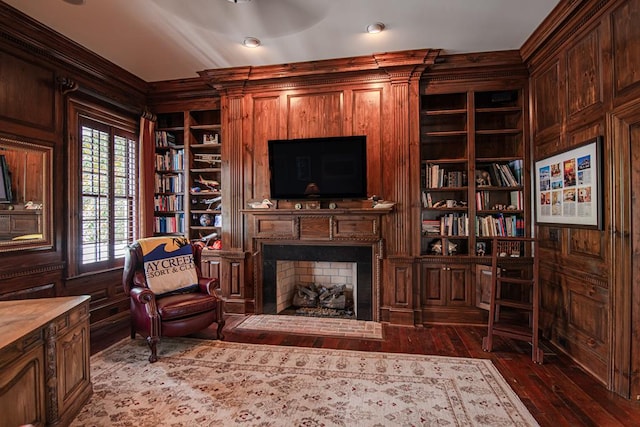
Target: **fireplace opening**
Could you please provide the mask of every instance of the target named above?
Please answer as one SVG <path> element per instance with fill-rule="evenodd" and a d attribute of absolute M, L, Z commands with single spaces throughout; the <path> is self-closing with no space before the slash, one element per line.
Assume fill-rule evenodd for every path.
<path fill-rule="evenodd" d="M 349 318 L 361 320 L 372 320 L 372 285 L 373 251 L 371 247 L 360 246 L 284 245 L 264 244 L 262 250 L 263 266 L 262 312 L 266 314 L 291 314 L 312 316 Z M 294 298 L 299 304 L 294 308 Z"/>
<path fill-rule="evenodd" d="M 355 289 L 357 289 L 357 263 L 340 262 L 306 261 L 276 260 L 276 287 L 277 313 L 304 316 L 356 319 L 357 306 L 354 301 Z"/>

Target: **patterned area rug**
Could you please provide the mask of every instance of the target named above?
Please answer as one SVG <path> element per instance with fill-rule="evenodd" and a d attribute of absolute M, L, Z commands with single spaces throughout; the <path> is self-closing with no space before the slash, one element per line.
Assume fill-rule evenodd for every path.
<path fill-rule="evenodd" d="M 164 339 L 159 346 L 159 361 L 153 364 L 148 363 L 149 351 L 145 341 L 126 339 L 91 357 L 91 372 L 95 392 L 71 426 L 339 426 L 537 426 L 536 421 L 489 360 L 478 359 L 260 345 L 182 338 Z"/>
<path fill-rule="evenodd" d="M 267 315 L 262 314 L 248 316 L 234 328 L 240 330 L 263 331 L 271 331 L 301 335 L 333 336 L 338 337 L 368 339 L 383 339 L 383 333 L 382 324 L 378 322 L 346 319 L 313 317 L 282 315 Z"/>

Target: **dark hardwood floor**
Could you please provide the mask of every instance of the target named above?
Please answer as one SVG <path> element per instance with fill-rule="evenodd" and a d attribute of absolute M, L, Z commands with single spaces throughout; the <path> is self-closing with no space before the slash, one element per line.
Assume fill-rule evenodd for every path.
<path fill-rule="evenodd" d="M 265 332 L 254 332 L 234 329 L 244 316 L 228 316 L 225 331 L 225 341 L 275 345 L 298 346 L 365 351 L 394 352 L 480 358 L 490 358 L 542 427 L 591 426 L 597 427 L 622 426 L 640 426 L 640 402 L 623 399 L 608 391 L 601 384 L 566 357 L 545 346 L 544 364 L 538 365 L 531 362 L 531 348 L 527 343 L 496 337 L 494 341 L 494 351 L 490 353 L 484 352 L 481 347 L 482 338 L 486 333 L 486 327 L 437 325 L 413 328 L 383 325 L 384 340 L 371 340 L 307 336 Z M 128 330 L 97 343 L 92 343 L 92 354 L 127 336 Z M 198 338 L 215 338 L 215 327 L 196 334 Z"/>

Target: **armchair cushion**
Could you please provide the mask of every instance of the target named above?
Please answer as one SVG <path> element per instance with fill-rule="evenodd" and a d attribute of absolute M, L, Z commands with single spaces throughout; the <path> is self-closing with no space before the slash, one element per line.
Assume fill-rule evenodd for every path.
<path fill-rule="evenodd" d="M 186 238 L 179 237 L 160 236 L 162 237 L 152 237 L 138 240 L 143 256 L 144 269 L 147 285 L 157 296 L 191 290 L 198 287 L 198 278 L 193 256 L 192 247 Z"/>

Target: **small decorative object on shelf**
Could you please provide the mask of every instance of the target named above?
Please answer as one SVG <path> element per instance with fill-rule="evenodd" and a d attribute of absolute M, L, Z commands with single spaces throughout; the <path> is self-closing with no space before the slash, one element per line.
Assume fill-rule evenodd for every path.
<path fill-rule="evenodd" d="M 248 204 L 250 208 L 255 209 L 267 209 L 273 207 L 273 203 L 268 199 L 264 199 L 261 201 L 257 201 L 249 202 Z"/>
<path fill-rule="evenodd" d="M 384 209 L 392 208 L 395 204 L 395 202 L 382 200 L 383 199 L 376 195 L 374 195 L 369 198 L 372 202 L 372 206 L 373 208 Z"/>
<path fill-rule="evenodd" d="M 432 252 L 437 255 L 442 255 L 443 253 L 443 246 L 442 241 L 438 240 L 431 245 Z M 451 255 L 456 253 L 457 251 L 457 246 L 456 244 L 452 242 L 447 240 L 446 245 L 447 255 Z"/>
<path fill-rule="evenodd" d="M 204 227 L 213 226 L 214 224 L 214 216 L 209 214 L 201 214 L 199 218 L 200 225 Z"/>
<path fill-rule="evenodd" d="M 203 136 L 202 143 L 205 144 L 218 144 L 219 142 L 219 135 L 216 133 L 204 133 Z"/>

